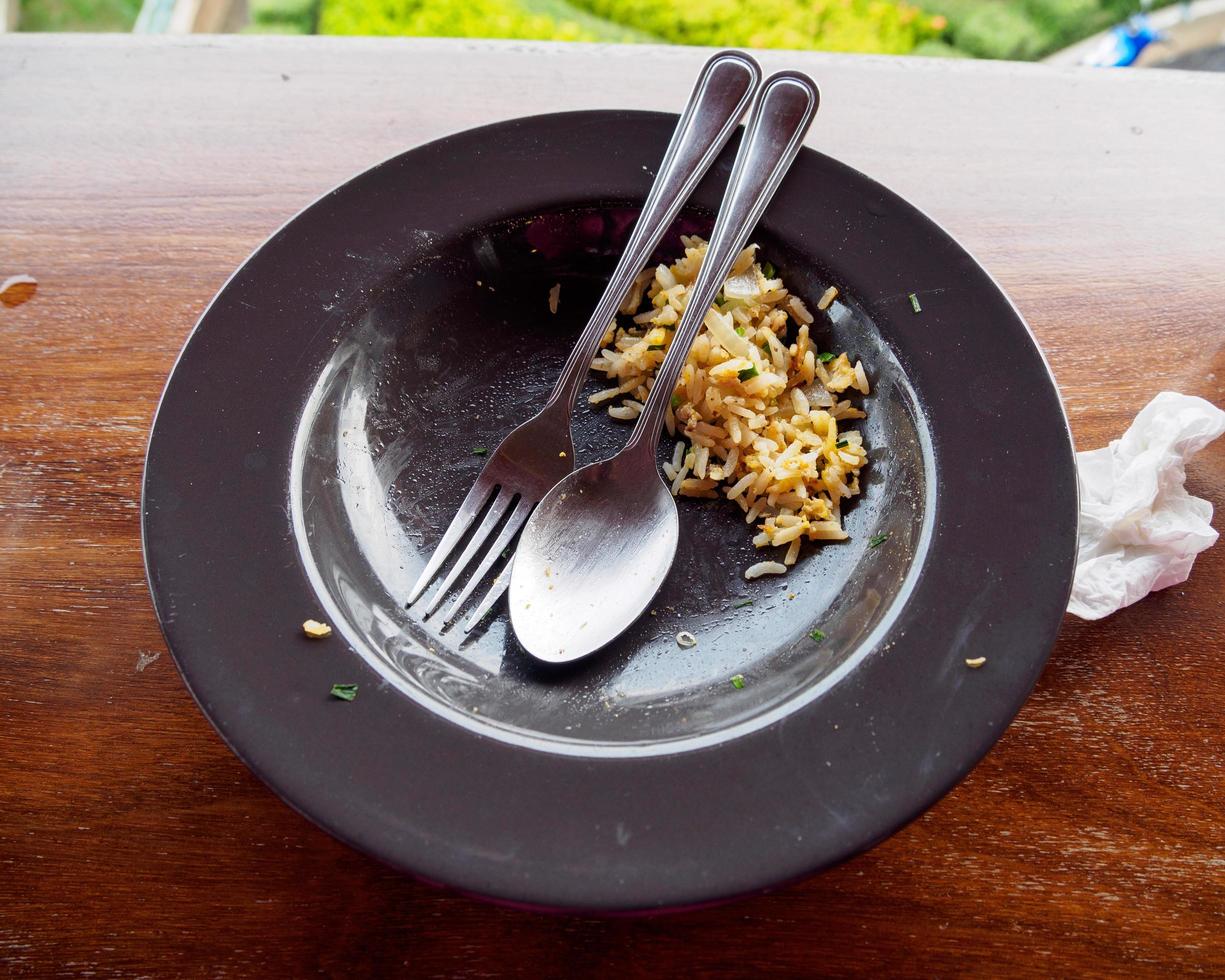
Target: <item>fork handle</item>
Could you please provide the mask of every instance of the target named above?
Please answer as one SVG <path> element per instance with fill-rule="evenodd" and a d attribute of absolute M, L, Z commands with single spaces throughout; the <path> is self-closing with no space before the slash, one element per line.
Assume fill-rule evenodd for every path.
<path fill-rule="evenodd" d="M 617 266 L 586 327 L 571 352 L 547 405 L 570 411 L 606 331 L 631 286 L 681 208 L 730 137 L 757 89 L 762 73 L 756 61 L 741 52 L 725 51 L 715 55 L 705 64 L 669 144 L 652 187 Z"/>
<path fill-rule="evenodd" d="M 690 291 L 682 319 L 658 371 L 648 399 L 623 452 L 642 451 L 651 455 L 652 465 L 662 423 L 676 383 L 695 338 L 736 259 L 797 154 L 819 106 L 819 91 L 814 81 L 799 71 L 780 71 L 766 79 L 749 120 L 699 273 Z"/>

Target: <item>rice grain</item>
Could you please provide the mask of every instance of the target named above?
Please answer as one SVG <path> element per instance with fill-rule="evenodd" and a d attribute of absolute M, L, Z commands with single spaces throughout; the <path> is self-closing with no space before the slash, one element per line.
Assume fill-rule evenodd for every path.
<path fill-rule="evenodd" d="M 870 388 L 865 366 L 844 352 L 820 362 L 810 329 L 815 319 L 801 298 L 789 292 L 781 277 L 765 277 L 752 244 L 738 255 L 720 299 L 707 313 L 676 386 L 665 420 L 668 432 L 678 439 L 663 469 L 674 495 L 704 498 L 721 496 L 736 503 L 751 526 L 756 547 L 785 547 L 784 561 L 757 562 L 745 577 L 783 573 L 799 559 L 803 541 L 842 540 L 841 502 L 860 492 L 859 472 L 868 460 L 859 430 L 839 434 L 839 422 L 866 417 L 847 395 L 868 395 Z M 627 422 L 638 418 L 706 252 L 704 240 L 682 235 L 683 257 L 644 271 L 634 283 L 609 330 L 591 368 L 607 379 L 607 386 L 587 399 L 593 405 L 609 403 L 608 415 Z M 839 293 L 830 286 L 816 306 L 826 310 Z"/>

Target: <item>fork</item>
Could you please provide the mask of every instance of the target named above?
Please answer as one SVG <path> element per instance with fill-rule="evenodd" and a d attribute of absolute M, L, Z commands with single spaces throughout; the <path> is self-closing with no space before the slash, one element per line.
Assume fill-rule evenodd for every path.
<path fill-rule="evenodd" d="M 488 547 L 441 617 L 443 629 L 450 624 L 514 539 L 541 498 L 573 469 L 574 456 L 571 423 L 572 407 L 600 343 L 622 300 L 685 202 L 731 136 L 761 82 L 761 70 L 754 60 L 741 52 L 727 51 L 714 55 L 703 68 L 672 137 L 642 211 L 607 286 L 567 360 L 553 390 L 541 411 L 511 431 L 492 453 L 408 595 L 406 605 L 415 603 L 467 536 L 466 545 L 424 607 L 423 617 L 432 616 L 487 543 Z M 510 580 L 504 569 L 495 579 L 462 629 L 469 633 L 505 592 Z"/>

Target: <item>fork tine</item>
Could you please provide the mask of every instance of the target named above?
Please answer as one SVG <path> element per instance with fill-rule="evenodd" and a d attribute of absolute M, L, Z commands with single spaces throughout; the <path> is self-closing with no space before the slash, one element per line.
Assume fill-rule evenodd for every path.
<path fill-rule="evenodd" d="M 493 607 L 509 587 L 511 567 L 514 556 L 512 555 L 506 566 L 494 579 L 489 589 L 481 600 L 477 608 L 464 624 L 463 632 L 468 635 Z"/>
<path fill-rule="evenodd" d="M 441 624 L 445 627 L 455 619 L 461 606 L 471 595 L 500 556 L 503 551 L 511 542 L 527 520 L 535 506 L 535 502 L 521 497 L 518 501 L 512 514 L 476 569 L 471 575 L 461 591 L 443 615 Z"/>
<path fill-rule="evenodd" d="M 442 602 L 447 592 L 459 578 L 469 563 L 492 533 L 509 508 L 515 495 L 504 489 L 500 489 L 495 497 L 479 527 L 474 531 L 467 546 L 453 565 L 442 583 L 426 605 L 423 615 L 427 617 L 433 614 Z"/>
<path fill-rule="evenodd" d="M 454 549 L 462 536 L 491 495 L 495 488 L 492 482 L 486 480 L 482 471 L 468 493 L 410 592 L 405 605 L 411 605 L 417 600 Z"/>

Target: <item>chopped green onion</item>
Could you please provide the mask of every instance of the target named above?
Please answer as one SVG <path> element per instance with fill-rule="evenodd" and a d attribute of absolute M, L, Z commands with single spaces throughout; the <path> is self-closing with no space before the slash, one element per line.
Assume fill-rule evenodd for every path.
<path fill-rule="evenodd" d="M 484 456 L 488 453 L 488 449 L 485 447 L 474 447 L 472 450 L 472 455 L 480 456 Z"/>
<path fill-rule="evenodd" d="M 771 351 L 769 346 L 768 341 L 761 343 L 760 348 L 767 356 L 771 356 Z"/>
<path fill-rule="evenodd" d="M 822 363 L 828 363 L 834 359 L 835 355 L 829 352 L 819 353 L 817 359 Z"/>
<path fill-rule="evenodd" d="M 671 407 L 674 411 L 683 404 L 683 400 L 680 395 L 673 394 L 671 398 Z"/>
<path fill-rule="evenodd" d="M 839 449 L 843 448 L 849 445 L 849 441 L 845 440 L 838 440 L 835 445 Z"/>
<path fill-rule="evenodd" d="M 874 535 L 869 540 L 869 548 L 875 548 L 885 542 L 889 537 L 889 533 L 884 533 L 882 534 Z"/>
<path fill-rule="evenodd" d="M 666 345 L 662 344 L 655 345 L 648 345 L 648 351 L 658 351 L 666 349 Z"/>
<path fill-rule="evenodd" d="M 768 279 L 772 279 L 776 277 L 776 271 L 774 266 L 769 261 L 762 263 L 761 267 L 764 277 Z"/>
<path fill-rule="evenodd" d="M 330 695 L 338 699 L 351 702 L 355 699 L 357 695 L 358 685 L 354 683 L 339 683 L 331 685 Z"/>
<path fill-rule="evenodd" d="M 738 372 L 738 379 L 743 382 L 759 375 L 759 372 L 756 366 L 750 366 L 750 367 L 743 369 Z"/>
<path fill-rule="evenodd" d="M 920 313 L 922 309 L 916 293 L 910 293 L 908 296 L 914 313 L 916 314 Z"/>
<path fill-rule="evenodd" d="M 745 685 L 744 677 L 740 674 L 732 675 L 731 682 L 732 686 L 737 689 L 743 689 Z"/>
<path fill-rule="evenodd" d="M 732 608 L 740 608 L 753 605 L 753 600 L 749 598 L 733 604 Z"/>
<path fill-rule="evenodd" d="M 734 328 L 736 334 L 742 337 L 746 335 L 745 327 L 738 326 Z"/>
<path fill-rule="evenodd" d="M 716 304 L 723 305 L 726 301 L 724 293 L 721 289 L 715 300 Z"/>
<path fill-rule="evenodd" d="M 819 642 L 825 639 L 827 635 L 818 629 L 814 629 L 807 635 L 815 642 Z"/>

